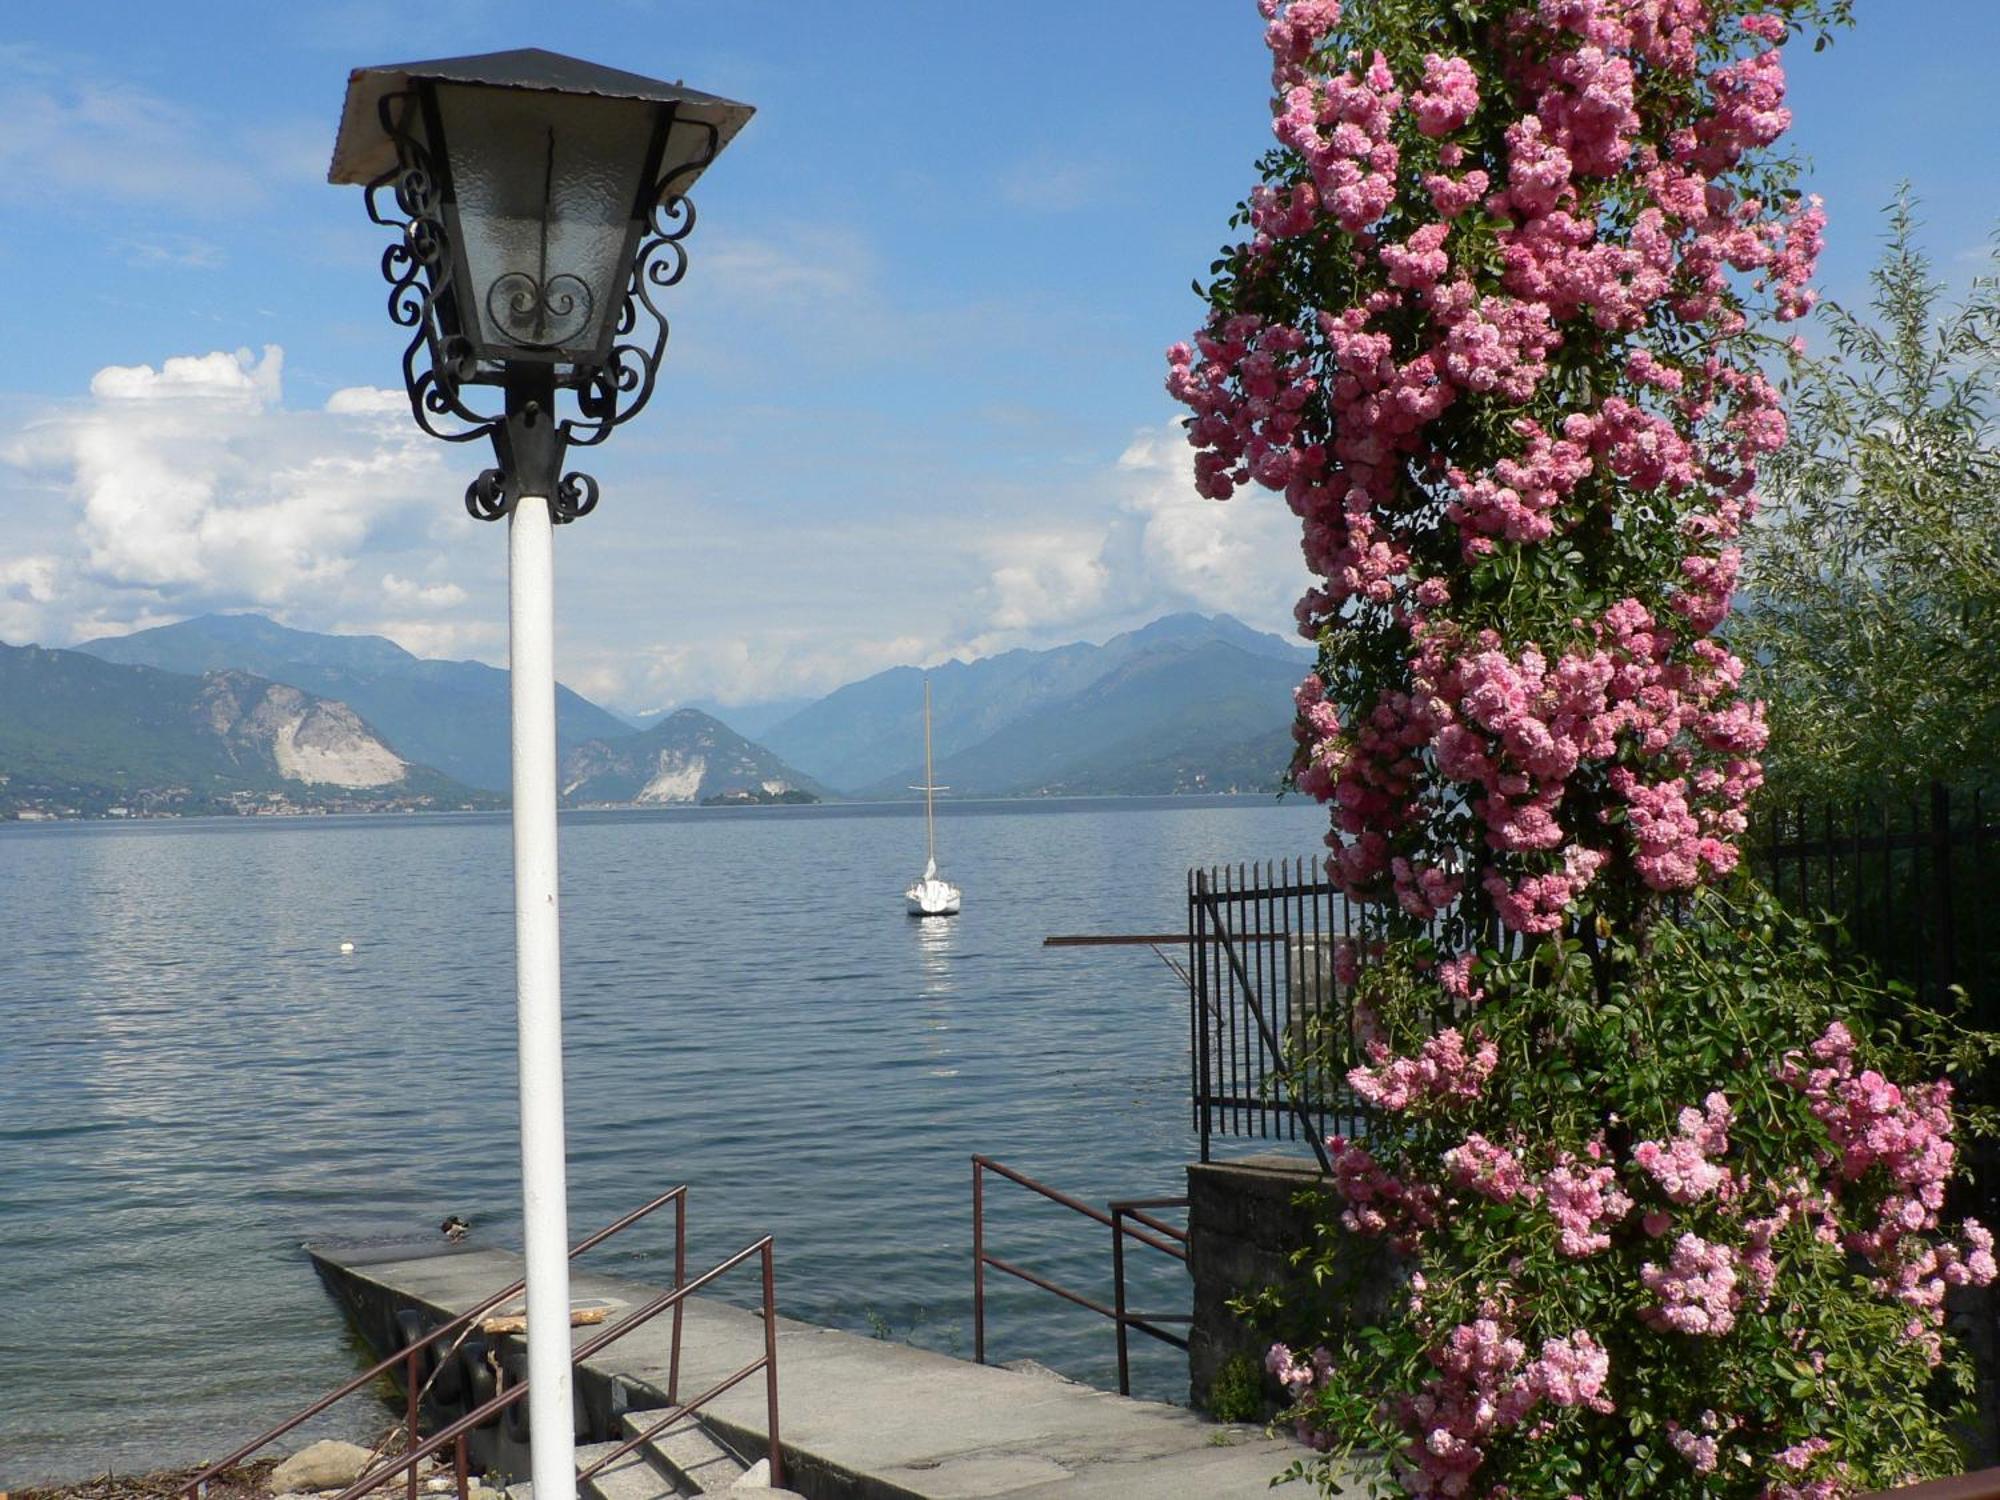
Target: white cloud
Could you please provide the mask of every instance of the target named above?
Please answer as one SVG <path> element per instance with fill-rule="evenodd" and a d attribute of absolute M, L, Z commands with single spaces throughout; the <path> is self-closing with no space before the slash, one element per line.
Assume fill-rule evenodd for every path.
<path fill-rule="evenodd" d="M 1189 453 L 1174 426 L 1138 430 L 1125 445 L 1013 475 L 971 475 L 947 508 L 935 503 L 960 470 L 920 450 L 871 506 L 832 502 L 793 463 L 814 451 L 803 430 L 780 463 L 727 461 L 721 472 L 678 455 L 607 457 L 605 510 L 562 536 L 558 591 L 562 676 L 599 700 L 631 706 L 709 698 L 732 704 L 813 695 L 887 667 L 1106 637 L 1172 610 L 1226 611 L 1264 629 L 1288 630 L 1291 603 L 1305 583 L 1293 519 L 1279 499 L 1258 492 L 1221 506 L 1193 494 Z M 0 438 L 21 520 L 0 577 L 0 638 L 62 644 L 218 610 L 259 609 L 304 629 L 384 634 L 419 654 L 505 662 L 505 548 L 498 530 L 467 521 L 456 500 L 483 455 L 441 445 L 417 431 L 402 392 L 364 387 L 336 390 L 318 410 L 286 407 L 282 350 L 212 352 L 99 370 L 86 397 L 47 408 Z"/>
<path fill-rule="evenodd" d="M 25 643 L 33 639 L 33 625 L 56 599 L 60 571 L 58 559 L 52 556 L 36 555 L 0 560 L 0 642 Z"/>
<path fill-rule="evenodd" d="M 228 202 L 256 198 L 261 184 L 251 162 L 258 154 L 254 143 L 233 153 L 218 148 L 231 137 L 223 122 L 204 118 L 144 88 L 94 73 L 91 59 L 63 59 L 34 47 L 0 47 L 0 195 L 16 198 L 118 200 L 177 205 L 199 199 Z"/>
<path fill-rule="evenodd" d="M 1111 579 L 1102 557 L 1090 552 L 1094 540 L 1088 533 L 1008 534 L 995 549 L 1001 556 L 993 569 L 988 593 L 989 613 L 983 624 L 987 629 L 1000 632 L 1045 629 L 1092 617 L 1102 611 Z"/>
<path fill-rule="evenodd" d="M 832 634 L 823 630 L 783 625 L 767 629 L 755 637 L 706 637 L 653 646 L 562 674 L 582 692 L 628 706 L 676 704 L 699 698 L 730 704 L 756 703 L 779 698 L 812 696 L 891 667 L 910 664 L 933 665 L 952 654 L 937 636 L 922 634 L 869 634 L 862 630 Z"/>
<path fill-rule="evenodd" d="M 406 416 L 410 409 L 409 398 L 404 391 L 370 387 L 349 387 L 334 391 L 325 402 L 325 411 L 333 415 L 396 417 Z"/>
<path fill-rule="evenodd" d="M 186 270 L 214 270 L 226 265 L 226 257 L 220 245 L 203 237 L 186 234 L 158 234 L 147 238 L 124 241 L 121 246 L 127 260 L 134 267 L 144 269 L 163 267 Z"/>
<path fill-rule="evenodd" d="M 1194 494 L 1191 457 L 1177 426 L 1142 429 L 1097 463 L 1015 484 L 993 482 L 948 514 L 924 509 L 921 492 L 868 520 L 809 510 L 747 514 L 727 502 L 684 502 L 656 545 L 616 537 L 629 508 L 610 512 L 587 557 L 572 552 L 558 589 L 579 645 L 564 656 L 565 679 L 603 700 L 633 709 L 706 697 L 735 704 L 818 694 L 887 667 L 1104 638 L 1173 611 L 1228 612 L 1261 629 L 1290 635 L 1293 603 L 1308 581 L 1299 551 L 1297 523 L 1279 497 L 1258 491 L 1221 505 Z M 592 577 L 598 608 L 577 603 L 567 578 Z"/>
<path fill-rule="evenodd" d="M 55 581 L 28 594 L 10 581 L 7 628 L 50 644 L 213 609 L 261 608 L 322 629 L 334 615 L 449 609 L 466 599 L 462 582 L 436 569 L 464 561 L 451 552 L 435 556 L 426 536 L 431 519 L 452 512 L 438 498 L 457 494 L 438 451 L 408 423 L 387 421 L 378 391 L 339 391 L 323 412 L 286 410 L 283 403 L 283 352 L 273 345 L 256 356 L 245 350 L 168 358 L 158 365 L 106 366 L 90 381 L 90 399 L 49 408 L 0 445 L 0 457 L 59 496 L 58 506 L 40 506 L 31 544 Z M 355 572 L 365 554 L 397 565 Z M 423 579 L 400 594 L 385 579 Z"/>
<path fill-rule="evenodd" d="M 282 348 L 266 345 L 260 359 L 245 348 L 233 354 L 215 352 L 200 356 L 169 357 L 157 370 L 150 366 L 107 366 L 92 376 L 90 393 L 106 402 L 184 399 L 261 407 L 278 402 L 282 393 Z"/>
<path fill-rule="evenodd" d="M 507 632 L 505 621 L 473 618 L 446 619 L 370 616 L 313 626 L 339 632 L 383 635 L 419 657 L 454 660 L 477 659 L 504 666 L 506 658 Z M 566 669 L 562 674 L 565 681 L 573 681 Z"/>
<path fill-rule="evenodd" d="M 465 589 L 456 583 L 446 582 L 423 584 L 389 572 L 382 579 L 383 592 L 390 601 L 401 606 L 432 610 L 453 608 L 464 603 L 468 597 Z"/>
<path fill-rule="evenodd" d="M 1256 488 L 1224 503 L 1198 496 L 1193 483 L 1193 454 L 1177 425 L 1138 433 L 1116 462 L 1124 490 L 1121 521 L 1106 540 L 1105 565 L 1145 579 L 1162 604 L 1176 601 L 1209 612 L 1224 611 L 1267 629 L 1290 630 L 1292 604 L 1309 583 L 1300 549 L 1299 523 L 1279 497 Z"/>
<path fill-rule="evenodd" d="M 1225 504 L 1207 500 L 1194 492 L 1192 455 L 1176 425 L 1139 430 L 1113 464 L 1088 475 L 1060 527 L 998 530 L 983 542 L 990 571 L 962 645 L 973 653 L 1113 634 L 1175 610 L 1231 614 L 1260 629 L 1290 633 L 1293 603 L 1308 582 L 1299 550 L 1297 523 L 1279 498 L 1257 490 Z"/>

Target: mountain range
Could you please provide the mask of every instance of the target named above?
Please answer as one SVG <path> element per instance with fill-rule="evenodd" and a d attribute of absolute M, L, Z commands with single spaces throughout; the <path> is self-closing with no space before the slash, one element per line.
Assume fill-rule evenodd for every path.
<path fill-rule="evenodd" d="M 1309 649 L 1224 616 L 1168 616 L 1099 645 L 1084 643 L 880 672 L 812 702 L 618 715 L 563 687 L 557 690 L 562 793 L 571 804 L 903 798 L 921 778 L 923 678 L 931 679 L 937 778 L 959 797 L 1274 790 L 1290 758 L 1291 691 L 1313 658 Z M 0 771 L 18 787 L 66 784 L 96 789 L 67 799 L 87 811 L 157 783 L 227 798 L 312 787 L 314 796 L 395 790 L 440 805 L 494 805 L 509 784 L 508 675 L 481 662 L 424 660 L 383 638 L 300 632 L 257 615 L 207 616 L 59 651 L 7 647 Z M 366 789 L 329 779 L 373 764 L 385 776 L 393 762 L 403 776 Z M 202 717 L 224 697 L 236 707 Z M 343 747 L 328 759 L 322 740 Z"/>
<path fill-rule="evenodd" d="M 1019 650 L 930 669 L 894 668 L 842 688 L 764 732 L 762 742 L 787 761 L 842 792 L 870 798 L 902 796 L 921 775 L 923 677 L 930 676 L 937 778 L 960 796 L 1266 790 L 1275 787 L 1290 758 L 1291 693 L 1314 658 L 1309 649 L 1221 616 L 1177 614 L 1097 645 L 1079 643 L 1046 650 Z"/>
<path fill-rule="evenodd" d="M 686 708 L 668 713 L 644 730 L 612 739 L 588 741 L 564 756 L 560 770 L 560 796 L 571 804 L 663 805 L 728 801 L 819 801 L 826 792 L 766 750 L 699 709 Z"/>
<path fill-rule="evenodd" d="M 232 668 L 195 676 L 102 661 L 80 652 L 0 645 L 0 816 L 411 809 L 494 805 L 494 800 L 403 757 L 346 705 Z"/>
<path fill-rule="evenodd" d="M 172 625 L 82 643 L 74 649 L 110 661 L 193 675 L 220 670 L 244 671 L 345 703 L 410 758 L 476 788 L 504 793 L 510 788 L 510 705 L 508 673 L 480 662 L 423 659 L 381 636 L 326 635 L 290 629 L 256 614 L 202 616 Z M 565 687 L 557 687 L 557 734 L 559 754 L 588 740 L 629 733 L 625 721 Z"/>

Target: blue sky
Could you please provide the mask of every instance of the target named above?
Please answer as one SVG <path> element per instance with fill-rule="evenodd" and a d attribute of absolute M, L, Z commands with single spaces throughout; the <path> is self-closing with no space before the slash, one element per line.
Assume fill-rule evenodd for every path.
<path fill-rule="evenodd" d="M 218 608 L 261 608 L 307 629 L 380 630 L 425 653 L 504 659 L 503 541 L 459 510 L 457 495 L 485 458 L 415 438 L 405 416 L 351 392 L 395 385 L 397 348 L 358 191 L 323 183 L 349 67 L 538 44 L 753 102 L 760 113 L 705 179 L 663 384 L 649 411 L 591 458 L 605 491 L 599 512 L 561 537 L 561 667 L 577 686 L 622 706 L 800 696 L 893 663 L 1098 637 L 1174 608 L 1225 609 L 1281 629 L 1303 576 L 1283 507 L 1261 496 L 1217 508 L 1188 494 L 1159 355 L 1199 317 L 1188 280 L 1204 272 L 1268 135 L 1266 58 L 1251 0 L 1023 0 L 980 6 L 902 3 L 327 3 L 13 6 L 0 60 L 0 185 L 11 231 L 0 242 L 8 371 L 0 380 L 0 499 L 12 541 L 0 558 L 0 640 L 63 643 Z M 1925 197 L 1926 241 L 1955 282 L 1974 274 L 2000 206 L 2000 170 L 1984 72 L 2000 50 L 2000 7 L 1975 0 L 1860 0 L 1861 24 L 1822 55 L 1793 49 L 1794 139 L 1833 215 L 1823 285 L 1854 298 L 1880 235 L 1879 208 L 1904 177 Z"/>

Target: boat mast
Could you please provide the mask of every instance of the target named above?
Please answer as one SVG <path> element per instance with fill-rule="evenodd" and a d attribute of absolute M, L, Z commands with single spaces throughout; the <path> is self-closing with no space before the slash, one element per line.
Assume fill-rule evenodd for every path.
<path fill-rule="evenodd" d="M 924 678 L 925 700 L 925 776 L 927 855 L 927 876 L 935 866 L 934 813 L 933 807 L 934 783 L 931 729 L 931 696 L 928 675 Z"/>

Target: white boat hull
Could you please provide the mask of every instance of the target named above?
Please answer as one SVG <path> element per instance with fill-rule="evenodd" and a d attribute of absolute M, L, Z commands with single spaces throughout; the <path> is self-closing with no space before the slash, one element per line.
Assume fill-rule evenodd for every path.
<path fill-rule="evenodd" d="M 914 882 L 906 892 L 909 914 L 917 917 L 957 915 L 961 907 L 961 894 L 958 888 L 943 880 L 932 877 Z"/>

